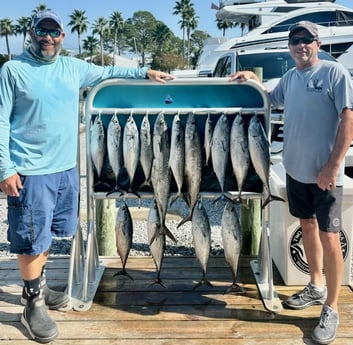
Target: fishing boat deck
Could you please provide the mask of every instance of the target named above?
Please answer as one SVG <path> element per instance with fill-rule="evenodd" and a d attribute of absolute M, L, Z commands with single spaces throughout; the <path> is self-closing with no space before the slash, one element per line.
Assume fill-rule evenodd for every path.
<path fill-rule="evenodd" d="M 121 268 L 120 258 L 116 257 L 103 257 L 106 267 L 91 307 L 88 311 L 81 312 L 71 311 L 66 312 L 48 311 L 57 322 L 60 333 L 54 344 L 74 344 L 165 345 L 177 345 L 187 343 L 188 345 L 243 344 L 273 345 L 280 344 L 314 344 L 310 338 L 311 331 L 316 325 L 321 308 L 316 306 L 300 311 L 284 310 L 278 314 L 269 313 L 263 306 L 250 265 L 251 257 L 241 257 L 239 269 L 239 282 L 246 290 L 246 295 L 234 295 L 224 293 L 232 280 L 230 271 L 222 256 L 214 256 L 210 258 L 207 275 L 213 287 L 203 285 L 193 291 L 194 284 L 201 278 L 201 270 L 195 257 L 165 257 L 160 276 L 167 288 L 153 284 L 155 276 L 155 268 L 151 257 L 146 256 L 129 257 L 126 268 L 134 281 L 125 276 L 114 276 Z M 0 261 L 0 344 L 20 345 L 34 343 L 27 339 L 26 331 L 19 321 L 23 308 L 20 304 L 21 282 L 16 259 L 4 256 Z M 343 286 L 339 297 L 340 325 L 335 345 L 351 344 L 353 340 L 353 304 L 352 291 L 349 286 Z M 58 289 L 65 289 L 69 267 L 69 257 L 52 256 L 48 261 L 47 280 L 49 286 Z M 278 297 L 282 300 L 302 287 L 296 286 L 285 286 L 274 268 L 274 282 Z"/>

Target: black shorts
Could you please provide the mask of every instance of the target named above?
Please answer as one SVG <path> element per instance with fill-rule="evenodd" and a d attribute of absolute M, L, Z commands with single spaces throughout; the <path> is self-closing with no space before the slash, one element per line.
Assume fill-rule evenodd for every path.
<path fill-rule="evenodd" d="M 333 232 L 339 232 L 342 228 L 342 207 L 343 187 L 336 187 L 331 190 L 321 190 L 317 184 L 307 184 L 296 181 L 287 174 L 286 177 L 286 187 L 290 213 L 296 218 L 307 219 L 316 218 L 318 222 L 320 231 Z"/>

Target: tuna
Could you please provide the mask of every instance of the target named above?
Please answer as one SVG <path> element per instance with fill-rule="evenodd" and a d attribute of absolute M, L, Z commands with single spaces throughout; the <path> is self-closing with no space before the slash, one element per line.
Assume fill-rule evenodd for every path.
<path fill-rule="evenodd" d="M 123 137 L 123 155 L 124 165 L 129 176 L 130 186 L 128 191 L 138 196 L 139 196 L 137 192 L 132 189 L 132 186 L 139 159 L 140 148 L 139 139 L 139 134 L 137 126 L 133 118 L 132 113 L 127 120 L 124 128 Z"/>
<path fill-rule="evenodd" d="M 189 113 L 187 120 L 185 131 L 185 176 L 187 187 L 188 196 L 189 214 L 184 218 L 180 222 L 177 227 L 179 227 L 188 221 L 191 221 L 194 207 L 198 199 L 199 195 L 201 182 L 202 172 L 202 154 L 201 143 L 195 117 L 193 113 Z"/>
<path fill-rule="evenodd" d="M 106 144 L 105 133 L 103 124 L 101 114 L 100 114 L 95 117 L 95 119 L 91 128 L 90 145 L 90 152 L 92 161 L 95 169 L 97 173 L 98 181 L 96 184 L 102 183 L 101 178 L 102 171 L 104 163 L 106 152 Z"/>
<path fill-rule="evenodd" d="M 107 133 L 107 146 L 108 156 L 109 162 L 114 173 L 115 179 L 115 185 L 114 189 L 107 194 L 110 194 L 114 192 L 119 191 L 119 185 L 118 181 L 119 179 L 119 175 L 123 165 L 123 159 L 122 136 L 122 129 L 120 123 L 116 114 L 114 114 L 111 119 L 108 126 Z"/>
<path fill-rule="evenodd" d="M 221 188 L 221 195 L 215 199 L 215 203 L 219 199 L 224 197 L 228 198 L 225 194 L 224 187 L 226 172 L 228 164 L 229 158 L 230 130 L 228 120 L 226 115 L 222 114 L 219 118 L 216 124 L 213 135 L 212 139 L 211 152 L 213 171 L 215 172 L 216 176 Z"/>
<path fill-rule="evenodd" d="M 234 175 L 236 179 L 238 188 L 238 192 L 237 201 L 241 202 L 241 194 L 243 190 L 243 186 L 248 173 L 249 168 L 250 164 L 250 156 L 248 144 L 248 138 L 245 127 L 244 121 L 240 113 L 235 118 L 232 124 L 230 135 L 230 154 L 233 171 Z"/>
<path fill-rule="evenodd" d="M 192 232 L 193 240 L 195 251 L 196 256 L 201 266 L 202 270 L 202 279 L 194 287 L 194 289 L 204 284 L 211 286 L 213 285 L 206 279 L 206 274 L 208 261 L 210 252 L 211 242 L 211 229 L 209 221 L 208 216 L 204 207 L 201 200 L 198 200 L 195 206 L 192 217 Z"/>
<path fill-rule="evenodd" d="M 156 204 L 154 201 L 152 208 L 150 208 L 147 221 L 147 232 L 150 250 L 156 269 L 156 278 L 154 283 L 166 287 L 160 278 L 160 274 L 165 250 L 166 238 L 166 234 L 160 234 L 160 227 L 161 225 Z"/>
<path fill-rule="evenodd" d="M 236 208 L 236 204 L 232 201 L 228 201 L 225 206 L 224 209 L 221 222 L 221 233 L 224 250 L 225 259 L 230 268 L 232 273 L 233 281 L 232 285 L 227 289 L 227 293 L 240 294 L 246 291 L 236 283 L 239 259 L 242 247 L 242 235 L 240 223 Z"/>
<path fill-rule="evenodd" d="M 169 164 L 170 149 L 167 124 L 164 119 L 164 115 L 161 111 L 157 117 L 154 124 L 153 135 L 153 153 L 154 155 L 152 167 L 151 179 L 154 195 L 161 224 L 160 231 L 152 240 L 160 234 L 165 234 L 175 242 L 176 241 L 173 235 L 167 227 L 165 223 L 170 193 L 170 186 L 171 174 Z"/>
<path fill-rule="evenodd" d="M 250 157 L 256 173 L 262 182 L 263 185 L 262 200 L 263 198 L 262 207 L 263 208 L 270 202 L 274 200 L 284 201 L 282 198 L 272 195 L 270 191 L 269 182 L 270 158 L 270 144 L 264 129 L 258 116 L 255 114 L 251 118 L 248 130 L 248 136 Z"/>
<path fill-rule="evenodd" d="M 133 234 L 133 224 L 130 212 L 128 207 L 125 202 L 119 207 L 116 218 L 116 243 L 117 251 L 120 257 L 122 264 L 122 270 L 116 273 L 115 275 L 125 275 L 129 277 L 132 281 L 134 279 L 126 272 L 125 268 L 128 256 L 132 246 Z"/>

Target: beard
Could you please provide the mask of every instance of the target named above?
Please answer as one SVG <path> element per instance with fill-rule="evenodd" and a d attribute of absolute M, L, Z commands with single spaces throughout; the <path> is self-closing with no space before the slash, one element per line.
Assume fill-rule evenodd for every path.
<path fill-rule="evenodd" d="M 48 51 L 45 46 L 46 43 L 47 45 L 47 41 L 40 41 L 33 39 L 32 40 L 31 47 L 31 51 L 37 56 L 42 59 L 46 61 L 52 61 L 56 59 L 59 55 L 61 51 L 62 45 L 62 41 L 54 43 L 54 49 L 52 49 Z"/>

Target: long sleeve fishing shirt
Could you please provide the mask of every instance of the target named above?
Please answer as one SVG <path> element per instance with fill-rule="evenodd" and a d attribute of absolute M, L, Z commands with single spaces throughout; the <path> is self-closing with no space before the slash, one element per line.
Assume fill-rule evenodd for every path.
<path fill-rule="evenodd" d="M 53 62 L 45 62 L 37 60 L 29 51 L 25 52 L 2 66 L 0 74 L 0 182 L 16 173 L 24 175 L 39 175 L 55 173 L 73 168 L 77 163 L 77 157 L 79 102 L 79 89 L 94 85 L 108 78 L 145 78 L 147 69 L 141 68 L 102 67 L 71 57 L 60 56 Z"/>

